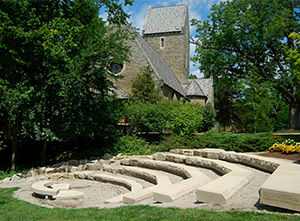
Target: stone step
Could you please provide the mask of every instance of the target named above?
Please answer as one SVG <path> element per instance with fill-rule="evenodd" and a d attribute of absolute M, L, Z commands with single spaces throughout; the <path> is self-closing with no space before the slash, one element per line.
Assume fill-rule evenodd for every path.
<path fill-rule="evenodd" d="M 154 200 L 160 202 L 171 202 L 175 199 L 188 193 L 194 190 L 198 187 L 207 183 L 211 181 L 209 177 L 204 174 L 197 168 L 178 163 L 158 161 L 153 160 L 137 159 L 127 159 L 121 162 L 124 165 L 134 165 L 139 166 L 145 168 L 150 168 L 152 169 L 161 170 L 182 176 L 186 180 L 170 185 L 163 185 L 159 187 L 152 188 L 154 189 L 153 198 Z M 150 195 L 145 189 L 144 192 Z M 134 201 L 128 201 L 131 203 Z M 127 201 L 126 197 L 125 198 Z"/>
<path fill-rule="evenodd" d="M 130 167 L 131 169 L 145 171 L 143 172 L 148 173 L 154 175 L 156 178 L 156 185 L 154 186 L 149 187 L 142 190 L 128 193 L 123 195 L 123 202 L 126 203 L 130 204 L 134 204 L 145 199 L 153 196 L 153 192 L 156 191 L 160 190 L 162 188 L 167 187 L 172 185 L 172 183 L 169 177 L 168 176 L 163 174 L 158 171 L 151 170 L 143 168 L 134 168 Z"/>
<path fill-rule="evenodd" d="M 238 153 L 231 151 L 226 151 L 218 149 L 202 149 L 200 150 L 190 150 L 188 155 L 197 155 L 199 156 L 223 160 L 230 162 L 248 165 L 252 167 L 272 173 L 271 175 L 260 188 L 260 203 L 267 205 L 283 208 L 300 212 L 300 190 L 299 186 L 300 182 L 300 164 L 291 162 L 284 160 L 259 156 L 251 154 Z M 183 151 L 174 149 L 169 152 L 180 154 L 185 154 Z M 221 187 L 218 183 L 214 188 L 215 189 Z"/>
<path fill-rule="evenodd" d="M 267 180 L 263 184 L 260 189 L 260 203 L 264 204 L 296 211 L 300 212 L 300 187 L 299 189 L 300 181 L 300 164 L 286 163 L 283 162 Z"/>
<path fill-rule="evenodd" d="M 198 188 L 196 192 L 196 199 L 199 201 L 211 203 L 226 204 L 227 200 L 240 189 L 251 180 L 254 176 L 253 172 L 238 166 L 237 165 L 219 160 L 216 160 L 217 157 L 215 155 L 217 151 L 213 151 L 209 156 L 213 156 L 214 159 L 210 159 L 201 157 L 191 156 L 186 156 L 178 154 L 166 153 L 157 153 L 154 159 L 159 159 L 170 160 L 174 162 L 183 162 L 190 165 L 212 169 L 222 174 L 226 174 L 221 177 Z"/>

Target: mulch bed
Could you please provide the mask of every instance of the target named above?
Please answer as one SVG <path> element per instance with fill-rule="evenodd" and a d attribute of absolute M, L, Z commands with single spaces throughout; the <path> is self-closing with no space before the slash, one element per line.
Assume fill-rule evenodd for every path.
<path fill-rule="evenodd" d="M 267 152 L 259 154 L 261 156 L 268 157 L 272 157 L 277 158 L 286 159 L 298 162 L 300 163 L 300 154 L 296 153 L 298 154 L 286 154 L 279 152 Z"/>

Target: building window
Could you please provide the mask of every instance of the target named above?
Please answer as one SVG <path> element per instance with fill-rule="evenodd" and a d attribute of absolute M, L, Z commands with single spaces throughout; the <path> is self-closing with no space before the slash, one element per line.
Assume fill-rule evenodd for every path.
<path fill-rule="evenodd" d="M 120 63 L 114 62 L 110 64 L 110 72 L 116 75 L 119 75 L 123 73 L 125 69 L 125 65 L 124 61 L 123 63 Z"/>
<path fill-rule="evenodd" d="M 165 47 L 165 38 L 161 38 L 160 41 L 160 47 L 163 48 Z"/>

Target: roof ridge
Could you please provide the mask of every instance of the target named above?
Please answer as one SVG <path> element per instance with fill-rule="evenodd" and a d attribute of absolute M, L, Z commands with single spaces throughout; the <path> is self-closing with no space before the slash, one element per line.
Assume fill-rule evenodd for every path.
<path fill-rule="evenodd" d="M 177 5 L 163 6 L 151 7 L 151 9 L 162 8 L 175 7 L 181 6 L 185 6 L 185 4 L 179 4 Z"/>

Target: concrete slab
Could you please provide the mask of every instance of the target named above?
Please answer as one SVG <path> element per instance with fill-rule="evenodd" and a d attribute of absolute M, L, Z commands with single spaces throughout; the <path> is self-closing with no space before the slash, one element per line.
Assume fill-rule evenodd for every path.
<path fill-rule="evenodd" d="M 231 197 L 238 191 L 248 183 L 254 176 L 254 174 L 250 171 L 233 171 L 211 182 L 210 183 L 198 188 L 196 192 L 196 197 L 197 201 L 205 202 L 207 203 L 211 203 L 226 204 L 228 199 Z"/>
<path fill-rule="evenodd" d="M 296 211 L 300 212 L 300 190 L 299 186 L 300 182 L 300 165 L 296 164 L 288 163 L 281 163 L 281 164 L 265 183 L 261 186 L 260 191 L 260 203 L 264 204 Z"/>
<path fill-rule="evenodd" d="M 249 154 L 238 153 L 231 151 L 220 151 L 213 149 L 205 149 L 194 151 L 194 155 L 198 155 L 206 157 L 218 158 L 223 161 L 225 161 L 247 165 L 272 173 L 270 177 L 266 181 L 260 188 L 260 202 L 263 204 L 283 208 L 300 212 L 300 190 L 299 186 L 300 182 L 300 165 L 280 159 L 270 158 Z M 204 186 L 200 188 L 207 188 L 205 193 L 201 191 L 197 192 L 197 199 L 210 202 L 215 198 L 215 201 L 224 202 L 228 193 L 235 191 L 230 189 L 230 191 L 225 191 L 224 186 L 221 181 L 226 177 L 230 177 L 234 173 L 230 173 L 210 183 L 210 187 Z M 208 166 L 216 164 L 202 161 L 197 161 L 193 158 L 187 159 L 185 163 L 195 165 L 200 164 Z M 240 176 L 234 179 L 236 184 L 233 185 L 241 186 L 244 181 Z M 216 189 L 219 189 L 223 193 L 222 195 L 208 196 L 206 194 L 210 193 L 209 191 L 216 193 Z M 226 183 L 230 183 L 232 179 L 226 179 Z M 200 199 L 199 195 L 203 195 Z"/>
<path fill-rule="evenodd" d="M 170 202 L 180 197 L 193 191 L 199 187 L 211 181 L 211 179 L 202 173 L 202 175 L 195 176 L 169 186 L 165 186 L 161 188 L 153 193 L 153 199 L 156 201 L 165 203 Z"/>
<path fill-rule="evenodd" d="M 126 203 L 130 204 L 134 204 L 147 198 L 152 197 L 154 192 L 166 187 L 168 187 L 172 185 L 172 183 L 170 179 L 167 175 L 161 174 L 160 172 L 146 169 L 144 168 L 136 168 L 147 172 L 148 173 L 152 173 L 156 178 L 156 185 L 151 187 L 146 188 L 142 190 L 129 193 L 123 195 L 123 202 Z"/>
<path fill-rule="evenodd" d="M 63 200 L 79 199 L 83 199 L 84 197 L 84 193 L 79 191 L 71 190 L 62 190 L 55 196 L 53 196 L 53 198 Z"/>
<path fill-rule="evenodd" d="M 50 196 L 57 195 L 59 191 L 59 189 L 53 189 L 52 187 L 48 188 L 47 186 L 51 186 L 53 183 L 53 181 L 49 181 L 49 180 L 47 181 L 40 181 L 32 184 L 31 186 L 31 190 L 35 193 L 41 195 Z"/>
<path fill-rule="evenodd" d="M 219 160 L 215 160 L 220 152 L 224 151 L 212 150 L 210 154 L 206 154 L 205 151 L 211 151 L 206 149 L 203 152 L 205 156 L 210 156 L 215 159 L 210 159 L 201 157 L 193 156 L 181 156 L 177 154 L 166 153 L 162 153 L 165 157 L 159 157 L 167 160 L 176 161 L 185 157 L 184 162 L 190 165 L 212 169 L 222 174 L 227 174 L 223 176 L 198 188 L 196 192 L 196 197 L 198 201 L 207 202 L 217 203 L 222 204 L 226 204 L 227 200 L 253 178 L 254 174 L 250 171 L 240 167 L 234 164 Z M 164 200 L 172 200 L 164 198 Z M 196 154 L 200 156 L 200 153 Z M 179 160 L 182 162 L 184 160 Z"/>
<path fill-rule="evenodd" d="M 197 168 L 181 164 L 170 162 L 152 160 L 138 159 L 134 159 L 134 162 L 128 161 L 124 161 L 123 164 L 132 165 L 130 164 L 136 165 L 140 167 L 166 171 L 183 177 L 186 180 L 170 185 L 162 186 L 154 191 L 153 196 L 154 200 L 161 202 L 170 202 L 177 198 L 190 192 L 194 190 L 198 187 L 207 183 L 212 180 L 204 174 Z M 182 156 L 174 154 L 169 154 L 168 157 L 176 162 L 182 162 Z M 128 202 L 133 203 L 133 200 L 128 199 Z M 180 156 L 177 159 L 176 156 Z"/>

